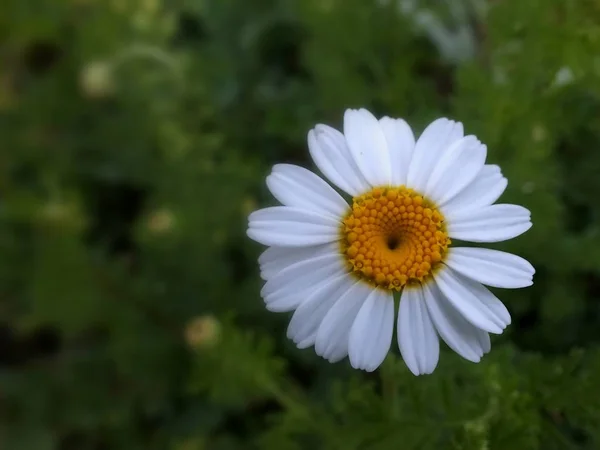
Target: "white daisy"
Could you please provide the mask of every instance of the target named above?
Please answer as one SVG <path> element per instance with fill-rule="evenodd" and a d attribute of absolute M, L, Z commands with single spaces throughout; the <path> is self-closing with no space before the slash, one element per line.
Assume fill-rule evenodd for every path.
<path fill-rule="evenodd" d="M 510 322 L 510 315 L 503 303 L 483 285 L 504 288 L 519 288 L 531 285 L 534 267 L 519 256 L 495 250 L 467 247 L 450 247 L 451 239 L 475 242 L 498 242 L 516 237 L 531 227 L 530 212 L 521 206 L 495 203 L 508 184 L 497 165 L 485 165 L 487 149 L 475 136 L 463 136 L 463 124 L 442 118 L 431 123 L 416 142 L 410 128 L 404 120 L 385 117 L 378 121 L 368 110 L 346 110 L 342 133 L 326 125 L 318 125 L 308 133 L 309 151 L 316 165 L 329 181 L 351 197 L 350 204 L 325 181 L 314 173 L 299 166 L 284 164 L 276 165 L 267 179 L 268 188 L 282 205 L 254 211 L 249 217 L 248 237 L 269 247 L 259 258 L 262 278 L 266 281 L 261 293 L 269 310 L 278 312 L 295 311 L 288 328 L 288 336 L 300 349 L 314 345 L 316 353 L 333 363 L 348 356 L 353 368 L 373 371 L 383 362 L 391 346 L 395 315 L 395 295 L 398 300 L 397 341 L 405 363 L 415 375 L 432 373 L 439 359 L 439 336 L 453 350 L 469 361 L 478 362 L 490 349 L 489 333 L 500 334 Z"/>

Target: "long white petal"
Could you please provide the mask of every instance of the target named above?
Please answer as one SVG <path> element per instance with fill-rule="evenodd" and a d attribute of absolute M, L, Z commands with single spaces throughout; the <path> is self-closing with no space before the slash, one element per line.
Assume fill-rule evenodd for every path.
<path fill-rule="evenodd" d="M 332 362 L 339 361 L 348 354 L 349 336 L 352 325 L 362 305 L 373 289 L 362 281 L 357 281 L 345 292 L 344 292 L 331 308 L 324 318 L 318 330 L 315 343 L 315 350 L 316 354 Z"/>
<path fill-rule="evenodd" d="M 391 168 L 392 184 L 395 186 L 406 185 L 408 171 L 415 145 L 415 139 L 412 131 L 409 125 L 403 119 L 393 119 L 389 117 L 382 117 L 379 121 L 382 130 L 385 136 L 389 152 Z"/>
<path fill-rule="evenodd" d="M 370 186 L 355 163 L 342 133 L 326 125 L 320 124 L 308 133 L 308 143 L 310 155 L 318 168 L 325 175 L 329 181 L 351 196 L 357 196 L 369 190 Z"/>
<path fill-rule="evenodd" d="M 347 203 L 333 188 L 317 175 L 303 167 L 287 164 L 278 164 L 273 167 L 272 173 L 266 179 L 267 185 L 273 196 L 284 205 L 308 210 L 324 216 L 330 216 L 335 219 L 343 216 L 347 211 L 349 207 Z"/>
<path fill-rule="evenodd" d="M 430 174 L 441 156 L 454 142 L 463 137 L 463 128 L 462 124 L 444 118 L 440 118 L 431 123 L 423 132 L 417 141 L 408 172 L 407 179 L 407 186 L 421 192 L 425 190 Z"/>
<path fill-rule="evenodd" d="M 455 272 L 449 268 L 445 268 L 436 273 L 434 279 L 436 284 L 444 295 L 454 307 L 465 319 L 477 327 L 490 333 L 499 334 L 510 324 L 511 320 L 509 312 L 499 299 L 480 283 L 471 280 Z"/>
<path fill-rule="evenodd" d="M 450 348 L 467 360 L 474 362 L 479 362 L 482 356 L 489 351 L 490 345 L 489 334 L 473 325 L 464 319 L 451 305 L 434 283 L 427 283 L 424 287 L 424 299 L 431 318 L 437 332 Z"/>
<path fill-rule="evenodd" d="M 392 173 L 390 163 L 390 158 L 386 139 L 377 119 L 368 111 L 364 109 L 357 110 L 347 109 L 344 115 L 344 124 L 343 128 L 347 143 L 354 160 L 368 182 L 373 186 L 390 185 L 392 180 Z"/>
<path fill-rule="evenodd" d="M 446 216 L 447 227 L 449 236 L 456 239 L 474 242 L 499 242 L 513 238 L 522 234 L 532 226 L 529 210 L 519 205 L 503 204 L 495 204 L 486 207 L 455 213 L 448 213 Z"/>
<path fill-rule="evenodd" d="M 267 207 L 254 212 L 249 216 L 249 227 L 246 233 L 250 238 L 264 245 L 273 246 L 296 247 L 311 246 L 335 241 L 339 239 L 339 230 L 340 222 L 328 216 L 321 215 L 302 209 L 283 206 Z"/>
<path fill-rule="evenodd" d="M 438 204 L 444 204 L 455 196 L 473 181 L 484 166 L 485 161 L 487 154 L 487 148 L 478 139 L 473 136 L 467 136 L 455 142 L 452 146 L 442 153 L 435 167 L 428 180 L 424 193 Z"/>
<path fill-rule="evenodd" d="M 350 331 L 349 340 L 349 357 L 352 367 L 371 372 L 381 365 L 389 351 L 393 335 L 394 319 L 394 305 L 392 293 L 374 289 L 367 298 L 359 311 Z"/>
<path fill-rule="evenodd" d="M 513 254 L 496 250 L 481 248 L 456 247 L 449 249 L 445 262 L 450 268 L 471 279 L 489 286 L 503 288 L 520 288 L 529 286 L 533 284 L 533 275 L 536 269 L 525 259 Z"/>
<path fill-rule="evenodd" d="M 317 331 L 325 316 L 338 299 L 341 293 L 345 292 L 353 285 L 355 280 L 347 274 L 343 274 L 332 278 L 315 290 L 297 309 L 294 313 L 287 329 L 287 336 L 297 345 L 305 348 L 315 343 Z"/>
<path fill-rule="evenodd" d="M 475 332 L 478 339 L 478 342 L 480 347 L 483 354 L 487 354 L 491 349 L 491 341 L 489 333 L 486 332 L 482 330 L 475 328 Z"/>
<path fill-rule="evenodd" d="M 493 204 L 502 194 L 505 190 L 508 184 L 507 179 L 503 177 L 499 167 L 495 165 L 484 165 L 475 179 L 454 197 L 443 204 L 440 207 L 444 215 L 456 214 L 466 210 L 472 210 Z"/>
<path fill-rule="evenodd" d="M 331 277 L 343 274 L 346 270 L 339 254 L 333 250 L 328 253 L 315 256 L 293 264 L 282 270 L 267 281 L 261 290 L 261 295 L 270 311 L 285 311 L 294 309 L 312 293 L 319 285 L 327 282 Z"/>
<path fill-rule="evenodd" d="M 263 280 L 268 280 L 284 269 L 296 263 L 325 254 L 330 253 L 335 248 L 337 248 L 337 244 L 321 244 L 321 245 L 305 247 L 277 247 L 275 246 L 269 247 L 259 256 L 258 261 L 261 271 L 260 275 Z"/>
<path fill-rule="evenodd" d="M 439 359 L 439 340 L 425 302 L 423 290 L 419 288 L 405 288 L 401 297 L 397 325 L 397 336 L 399 348 L 406 365 L 414 375 L 429 374 L 435 370 Z"/>

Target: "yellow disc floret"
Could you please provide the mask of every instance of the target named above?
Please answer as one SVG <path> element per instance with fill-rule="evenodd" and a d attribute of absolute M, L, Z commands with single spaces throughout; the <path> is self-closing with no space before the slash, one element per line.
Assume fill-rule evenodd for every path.
<path fill-rule="evenodd" d="M 408 284 L 424 281 L 443 260 L 450 241 L 445 229 L 443 216 L 432 203 L 411 189 L 402 186 L 397 188 L 376 188 L 360 196 L 354 198 L 351 209 L 343 221 L 341 242 L 342 250 L 353 274 L 377 286 L 392 290 L 400 290 Z"/>

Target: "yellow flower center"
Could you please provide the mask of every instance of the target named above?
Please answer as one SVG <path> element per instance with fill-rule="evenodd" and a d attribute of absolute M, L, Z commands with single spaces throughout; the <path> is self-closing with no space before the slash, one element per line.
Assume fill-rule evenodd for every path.
<path fill-rule="evenodd" d="M 376 188 L 360 196 L 354 198 L 351 209 L 343 221 L 341 246 L 351 270 L 355 275 L 379 287 L 398 291 L 408 284 L 421 282 L 430 276 L 443 259 L 451 241 L 446 233 L 443 215 L 438 211 L 433 203 L 411 189 L 402 186 L 397 188 Z"/>

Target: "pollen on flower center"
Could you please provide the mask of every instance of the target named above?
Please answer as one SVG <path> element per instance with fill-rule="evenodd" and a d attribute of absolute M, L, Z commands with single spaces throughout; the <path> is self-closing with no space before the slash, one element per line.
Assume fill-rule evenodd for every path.
<path fill-rule="evenodd" d="M 432 202 L 410 189 L 402 186 L 395 188 L 376 188 L 353 199 L 353 204 L 347 216 L 343 219 L 341 244 L 343 253 L 353 274 L 377 286 L 392 290 L 400 290 L 407 284 L 421 282 L 430 276 L 443 259 L 450 242 L 444 226 L 444 218 Z"/>

